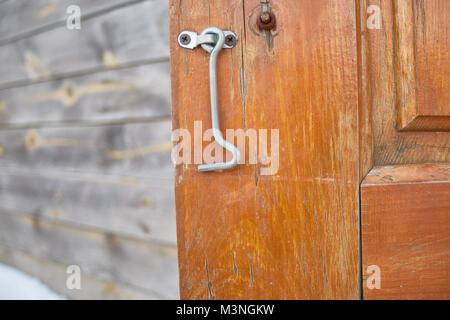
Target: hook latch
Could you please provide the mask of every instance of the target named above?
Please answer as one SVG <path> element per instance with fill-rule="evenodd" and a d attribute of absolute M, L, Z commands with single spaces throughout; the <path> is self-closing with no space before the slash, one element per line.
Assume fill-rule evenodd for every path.
<path fill-rule="evenodd" d="M 179 34 L 178 39 L 179 45 L 185 48 L 194 49 L 199 45 L 206 51 L 210 53 L 209 75 L 210 79 L 211 114 L 213 135 L 216 142 L 224 148 L 232 153 L 233 157 L 230 161 L 221 163 L 205 164 L 197 166 L 200 172 L 230 169 L 236 166 L 240 159 L 240 152 L 234 145 L 223 139 L 219 124 L 218 105 L 217 82 L 217 57 L 220 51 L 224 48 L 228 49 L 233 48 L 237 41 L 237 36 L 231 31 L 224 31 L 215 27 L 209 27 L 202 31 L 200 35 L 191 31 L 184 31 Z"/>

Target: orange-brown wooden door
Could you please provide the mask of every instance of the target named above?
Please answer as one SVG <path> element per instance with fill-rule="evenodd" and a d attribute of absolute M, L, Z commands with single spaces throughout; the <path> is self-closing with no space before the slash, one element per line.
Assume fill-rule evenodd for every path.
<path fill-rule="evenodd" d="M 260 174 L 267 165 L 251 164 L 247 151 L 245 164 L 223 172 L 199 173 L 195 164 L 177 165 L 176 194 L 181 297 L 190 299 L 321 298 L 357 299 L 359 295 L 358 184 L 358 154 L 354 147 L 358 145 L 358 81 L 355 1 L 270 1 L 270 9 L 276 16 L 276 29 L 269 32 L 260 32 L 255 24 L 262 5 L 260 0 L 211 1 L 207 0 L 171 0 L 171 36 L 173 127 L 194 132 L 194 121 L 201 120 L 205 131 L 211 126 L 208 70 L 209 54 L 202 49 L 186 50 L 177 45 L 177 34 L 184 30 L 200 32 L 206 27 L 214 26 L 235 32 L 240 37 L 234 49 L 221 50 L 218 60 L 218 85 L 220 122 L 222 129 L 268 129 L 268 141 L 273 128 L 279 130 L 279 166 L 274 174 Z"/>
<path fill-rule="evenodd" d="M 432 197 L 426 204 L 429 215 L 439 223 L 438 229 L 428 225 L 418 232 L 410 228 L 401 242 L 421 233 L 423 237 L 437 230 L 442 237 L 437 253 L 423 249 L 424 257 L 443 260 L 443 266 L 432 269 L 441 272 L 435 283 L 444 280 L 442 272 L 448 272 L 448 227 L 448 209 L 445 205 L 449 190 L 446 182 L 429 190 L 432 195 L 421 194 L 425 188 L 383 191 L 368 180 L 397 165 L 429 163 L 445 178 L 449 156 L 447 78 L 445 68 L 449 62 L 443 25 L 447 22 L 440 6 L 447 6 L 446 1 L 432 0 L 431 10 L 423 1 L 283 0 L 170 0 L 173 129 L 183 129 L 190 134 L 173 143 L 190 145 L 191 155 L 183 148 L 183 160 L 191 159 L 176 166 L 176 199 L 181 299 L 351 299 L 402 296 L 385 289 L 398 284 L 388 282 L 398 266 L 395 253 L 378 254 L 368 244 L 384 239 L 386 227 L 365 219 L 370 202 L 389 207 L 366 216 L 381 220 L 383 214 L 413 216 L 416 222 L 427 221 L 418 211 L 411 212 L 400 203 L 410 203 L 411 198 Z M 177 35 L 184 30 L 199 32 L 210 26 L 233 31 L 240 37 L 234 49 L 222 49 L 217 62 L 220 125 L 224 134 L 227 129 L 255 130 L 258 142 L 268 141 L 268 152 L 279 150 L 278 164 L 273 156 L 267 164 L 258 145 L 255 162 L 248 146 L 245 150 L 245 163 L 221 172 L 198 172 L 194 148 L 200 144 L 204 153 L 211 149 L 210 142 L 202 139 L 203 132 L 211 127 L 208 67 L 210 54 L 200 48 L 188 50 L 178 46 Z M 367 290 L 365 269 L 370 265 L 377 265 L 381 268 L 382 289 Z M 256 21 L 261 11 L 269 9 L 276 16 L 276 28 L 269 31 L 259 31 Z M 408 55 L 408 23 L 401 19 L 414 19 L 414 33 L 423 32 L 421 48 L 414 44 L 412 56 Z M 381 10 L 381 29 L 367 29 L 367 8 L 376 4 Z M 415 10 L 409 18 L 402 13 L 403 5 Z M 402 224 L 399 216 L 391 221 L 405 228 L 416 223 Z M 441 30 L 441 39 L 429 39 L 436 29 Z M 433 45 L 431 58 L 420 52 Z M 410 168 L 405 175 L 411 179 L 417 172 Z M 432 20 L 431 26 L 420 25 L 421 19 Z M 397 172 L 379 177 L 384 182 L 386 176 L 397 177 Z M 408 251 L 407 241 L 397 247 Z M 374 189 L 374 194 L 365 193 L 365 187 Z M 201 133 L 195 133 L 201 122 Z M 259 133 L 267 129 L 267 137 Z M 378 256 L 385 260 L 370 260 Z M 437 294 L 449 294 L 441 289 Z M 420 8 L 427 12 L 418 15 Z M 279 148 L 271 148 L 276 141 Z"/>
<path fill-rule="evenodd" d="M 450 299 L 450 134 L 450 16 L 450 2 L 446 0 L 396 0 L 392 1 L 365 1 L 363 6 L 375 5 L 381 8 L 383 25 L 381 30 L 367 31 L 362 34 L 361 56 L 362 63 L 362 85 L 365 89 L 362 107 L 370 111 L 372 120 L 370 132 L 373 138 L 373 161 L 375 165 L 363 181 L 361 187 L 361 223 L 363 283 L 363 298 L 368 299 Z"/>

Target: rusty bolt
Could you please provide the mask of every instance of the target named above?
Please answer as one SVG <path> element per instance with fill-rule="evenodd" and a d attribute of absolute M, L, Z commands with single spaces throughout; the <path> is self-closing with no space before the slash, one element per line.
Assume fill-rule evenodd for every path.
<path fill-rule="evenodd" d="M 187 34 L 182 34 L 180 37 L 180 42 L 184 45 L 188 45 L 191 41 L 191 37 Z"/>
<path fill-rule="evenodd" d="M 237 41 L 236 37 L 231 34 L 226 36 L 225 41 L 226 45 L 231 47 L 235 45 Z"/>
<path fill-rule="evenodd" d="M 263 30 L 267 30 L 267 31 L 275 28 L 276 24 L 276 22 L 275 15 L 271 12 L 261 12 L 257 20 L 257 22 L 259 29 Z"/>
<path fill-rule="evenodd" d="M 263 12 L 262 14 L 261 12 L 260 18 L 262 23 L 266 24 L 270 23 L 271 19 L 271 16 L 269 12 Z"/>

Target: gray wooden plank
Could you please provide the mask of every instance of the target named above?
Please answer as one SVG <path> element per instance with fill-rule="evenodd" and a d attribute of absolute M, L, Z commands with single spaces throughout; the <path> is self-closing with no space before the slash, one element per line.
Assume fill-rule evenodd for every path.
<path fill-rule="evenodd" d="M 131 176 L 137 179 L 141 178 L 156 179 L 172 183 L 173 175 L 170 152 L 171 148 L 171 122 L 170 119 L 145 123 L 135 123 L 87 127 L 80 126 L 70 127 L 0 130 L 0 167 L 8 167 L 25 168 L 50 174 L 56 171 L 77 172 Z"/>
<path fill-rule="evenodd" d="M 168 57 L 169 53 L 169 39 L 168 6 L 167 1 L 158 0 L 142 2 L 113 11 L 82 22 L 80 30 L 70 30 L 63 26 L 39 34 L 32 37 L 22 39 L 2 46 L 0 52 L 0 70 L 1 78 L 0 86 L 26 79 L 39 80 L 50 78 L 58 74 L 85 71 L 98 68 L 113 68 L 133 62 L 155 58 Z"/>
<path fill-rule="evenodd" d="M 30 275 L 36 277 L 54 291 L 59 293 L 70 299 L 80 300 L 93 299 L 97 300 L 116 299 L 131 299 L 136 300 L 163 299 L 168 297 L 162 296 L 158 293 L 108 281 L 101 281 L 84 274 L 81 279 L 81 290 L 71 290 L 67 288 L 66 283 L 68 275 L 66 272 L 68 264 L 61 264 L 28 254 L 19 250 L 2 247 L 0 245 L 0 262 L 21 270 Z M 174 294 L 173 298 L 178 298 Z M 178 277 L 175 273 L 173 276 Z"/>
<path fill-rule="evenodd" d="M 114 234 L 104 233 L 77 228 L 68 224 L 61 224 L 47 221 L 40 217 L 30 217 L 0 210 L 0 246 L 19 250 L 34 256 L 64 265 L 74 264 L 79 265 L 83 273 L 98 280 L 128 285 L 154 292 L 159 292 L 163 297 L 174 298 L 178 296 L 178 287 L 176 255 L 176 247 L 146 241 L 123 237 Z"/>
<path fill-rule="evenodd" d="M 131 179 L 122 176 L 108 176 L 78 173 L 72 174 L 60 171 L 44 172 L 26 169 L 16 169 L 1 167 L 0 172 L 0 210 L 5 209 L 15 212 L 22 212 L 72 224 L 94 228 L 102 231 L 167 242 L 176 244 L 176 234 L 173 185 L 171 182 L 135 178 Z"/>
<path fill-rule="evenodd" d="M 118 121 L 151 119 L 161 117 L 171 117 L 169 64 L 165 62 L 150 65 L 142 65 L 123 69 L 109 70 L 68 79 L 55 80 L 22 87 L 0 90 L 0 128 L 7 126 L 23 126 L 46 123 L 71 122 L 104 123 Z"/>
<path fill-rule="evenodd" d="M 86 0 L 16 0 L 14 1 L 0 1 L 0 45 L 29 35 L 38 33 L 58 25 L 64 25 L 68 16 L 67 9 L 70 5 L 78 5 L 84 18 L 92 17 L 108 10 L 111 10 L 125 4 L 134 3 L 141 0 L 129 1 L 131 0 L 96 0 L 94 1 Z"/>
<path fill-rule="evenodd" d="M 165 182 L 147 181 L 143 179 L 126 179 L 121 177 L 79 174 L 68 174 L 56 171 L 51 174 L 37 172 L 30 170 L 16 170 L 8 168 L 3 168 L 0 172 L 0 207 L 8 210 L 28 213 L 82 226 L 86 226 L 108 232 L 144 238 L 176 243 L 174 198 L 172 185 Z"/>

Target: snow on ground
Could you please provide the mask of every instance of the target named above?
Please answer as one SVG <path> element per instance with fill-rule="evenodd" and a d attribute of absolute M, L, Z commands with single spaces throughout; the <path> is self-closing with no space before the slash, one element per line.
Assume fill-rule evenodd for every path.
<path fill-rule="evenodd" d="M 35 300 L 58 300 L 65 299 L 64 297 L 54 292 L 37 279 L 21 271 L 5 265 L 0 264 L 0 300 L 20 300 L 24 299 Z"/>

